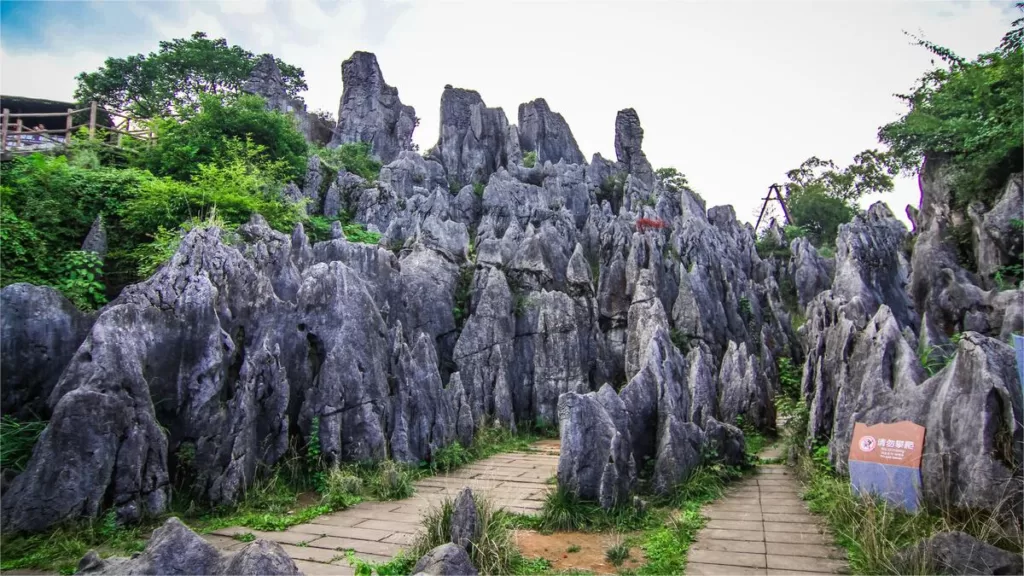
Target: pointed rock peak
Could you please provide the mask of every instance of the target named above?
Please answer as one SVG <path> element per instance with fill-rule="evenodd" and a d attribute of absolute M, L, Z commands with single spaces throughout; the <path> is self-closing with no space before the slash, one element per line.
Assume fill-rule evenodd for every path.
<path fill-rule="evenodd" d="M 339 108 L 337 130 L 331 142 L 333 146 L 356 142 L 370 143 L 372 152 L 386 164 L 396 159 L 402 150 L 412 150 L 412 136 L 417 120 L 413 107 L 402 104 L 397 88 L 388 85 L 385 81 L 374 53 L 357 51 L 341 65 L 342 79 L 344 87 Z"/>
<path fill-rule="evenodd" d="M 654 183 L 654 177 L 653 170 L 642 149 L 642 144 L 644 132 L 635 109 L 629 108 L 618 111 L 616 118 L 614 144 L 618 163 L 632 175 L 649 187 Z"/>
<path fill-rule="evenodd" d="M 567 280 L 570 285 L 587 288 L 592 288 L 592 282 L 590 266 L 583 253 L 582 247 L 580 243 L 576 243 L 574 250 L 568 264 L 566 275 Z"/>
<path fill-rule="evenodd" d="M 518 112 L 519 145 L 524 152 L 536 152 L 537 166 L 549 161 L 555 164 L 562 160 L 571 164 L 584 164 L 585 160 L 566 121 L 560 113 L 552 112 L 546 101 L 542 97 L 527 103 L 520 104 Z"/>

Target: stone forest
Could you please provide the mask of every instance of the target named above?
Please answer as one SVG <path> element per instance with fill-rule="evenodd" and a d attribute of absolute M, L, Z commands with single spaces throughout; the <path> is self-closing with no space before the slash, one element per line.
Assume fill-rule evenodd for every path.
<path fill-rule="evenodd" d="M 375 54 L 357 51 L 341 64 L 343 87 L 338 114 L 309 112 L 295 91 L 305 86 L 301 70 L 272 57 L 232 51 L 243 65 L 236 79 L 193 98 L 152 88 L 126 103 L 113 65 L 79 76 L 78 101 L 99 103 L 91 126 L 52 149 L 23 154 L 9 147 L 2 167 L 2 565 L 3 573 L 162 574 L 761 574 L 780 573 L 1021 574 L 1024 533 L 1024 399 L 1014 337 L 1024 331 L 1021 52 L 1019 22 L 1000 47 L 972 61 L 949 55 L 910 98 L 907 116 L 879 130 L 887 152 L 866 151 L 848 169 L 812 158 L 779 189 L 787 209 L 756 230 L 727 206 L 710 206 L 677 169 L 653 167 L 645 154 L 641 117 L 629 107 L 606 121 L 616 158 L 584 155 L 564 118 L 542 98 L 521 104 L 513 121 L 475 90 L 444 86 L 437 142 L 424 152 L 413 144 L 417 113 L 387 82 Z M 879 448 L 910 451 L 910 509 L 862 483 L 851 445 L 866 446 L 860 427 L 904 422 L 923 429 L 923 442 L 877 440 Z M 920 203 L 906 208 L 909 227 L 883 202 L 860 208 L 861 194 L 891 189 L 893 174 L 919 172 Z M 117 108 L 149 121 L 150 137 L 120 137 L 103 114 Z M 218 54 L 227 44 L 199 34 L 174 42 Z M 169 49 L 143 57 L 145 65 L 173 67 Z"/>

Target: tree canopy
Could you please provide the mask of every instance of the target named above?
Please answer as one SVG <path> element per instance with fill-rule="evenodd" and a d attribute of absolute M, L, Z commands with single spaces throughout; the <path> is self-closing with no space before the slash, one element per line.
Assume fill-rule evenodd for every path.
<path fill-rule="evenodd" d="M 146 55 L 140 54 L 119 58 L 109 57 L 97 71 L 80 73 L 76 78 L 78 84 L 74 96 L 80 102 L 96 101 L 106 107 L 129 111 L 138 117 L 151 118 L 197 109 L 202 94 L 228 95 L 237 93 L 248 78 L 259 57 L 237 45 L 229 46 L 225 38 L 211 39 L 203 32 L 197 32 L 187 39 L 181 38 L 160 42 L 158 51 Z M 288 94 L 294 98 L 307 88 L 302 69 L 276 59 Z"/>

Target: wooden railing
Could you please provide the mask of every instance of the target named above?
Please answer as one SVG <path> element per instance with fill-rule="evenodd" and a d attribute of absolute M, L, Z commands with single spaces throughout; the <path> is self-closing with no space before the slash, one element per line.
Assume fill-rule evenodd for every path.
<path fill-rule="evenodd" d="M 100 138 L 99 145 L 121 149 L 124 136 L 152 142 L 155 136 L 147 126 L 131 116 L 121 111 L 99 108 L 97 102 L 91 102 L 89 108 L 75 109 L 68 108 L 67 112 L 31 113 L 19 113 L 13 114 L 7 109 L 3 109 L 0 119 L 0 153 L 30 153 L 43 148 L 66 147 L 71 141 L 72 135 L 80 128 L 87 127 L 89 140 L 96 140 L 98 131 L 102 134 L 116 134 L 116 141 L 112 143 Z M 52 118 L 66 116 L 66 124 L 64 129 L 45 129 L 40 126 L 34 128 L 26 124 L 26 119 Z M 97 125 L 97 118 L 100 112 L 113 119 L 113 126 L 105 125 Z M 74 124 L 74 115 L 89 112 L 88 123 Z M 132 129 L 133 119 L 139 127 Z"/>

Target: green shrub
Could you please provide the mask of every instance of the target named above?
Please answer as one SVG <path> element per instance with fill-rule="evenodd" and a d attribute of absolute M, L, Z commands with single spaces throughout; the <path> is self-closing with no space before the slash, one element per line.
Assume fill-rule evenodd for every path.
<path fill-rule="evenodd" d="M 169 176 L 177 180 L 186 182 L 196 175 L 200 165 L 216 164 L 219 159 L 229 155 L 229 142 L 249 142 L 258 147 L 263 163 L 281 166 L 283 177 L 280 182 L 288 180 L 301 181 L 305 174 L 307 145 L 303 135 L 296 129 L 293 118 L 280 112 L 267 110 L 263 99 L 252 95 L 224 98 L 211 95 L 199 96 L 200 108 L 199 112 L 185 112 L 182 118 L 154 121 L 157 137 L 154 143 L 138 144 L 138 165 L 159 176 Z"/>
<path fill-rule="evenodd" d="M 657 523 L 660 517 L 645 507 L 638 507 L 631 504 L 623 504 L 608 510 L 603 509 L 598 503 L 582 500 L 572 491 L 560 486 L 548 493 L 539 516 L 532 520 L 534 527 L 542 530 L 563 531 L 601 531 L 613 529 L 620 531 L 640 530 Z"/>
<path fill-rule="evenodd" d="M 106 302 L 105 289 L 104 284 L 100 281 L 103 271 L 103 261 L 95 252 L 69 251 L 64 253 L 58 266 L 58 288 L 70 301 L 82 310 L 95 310 Z"/>
<path fill-rule="evenodd" d="M 537 159 L 537 155 L 536 151 L 529 151 L 524 155 L 523 160 L 523 165 L 528 168 L 532 168 L 535 167 Z"/>
<path fill-rule="evenodd" d="M 485 187 L 484 183 L 479 182 L 473 183 L 473 192 L 478 198 L 482 198 L 484 193 Z"/>
<path fill-rule="evenodd" d="M 450 472 L 472 461 L 473 459 L 472 454 L 457 441 L 451 444 L 434 451 L 431 458 L 430 467 L 434 472 Z"/>
<path fill-rule="evenodd" d="M 342 169 L 357 175 L 370 182 L 375 182 L 378 178 L 381 167 L 381 163 L 373 156 L 370 144 L 366 141 L 356 143 L 346 143 L 332 149 L 317 147 L 311 152 L 320 157 L 322 164 L 336 172 Z"/>
<path fill-rule="evenodd" d="M 809 187 L 789 192 L 786 200 L 788 209 L 795 224 L 806 231 L 805 235 L 814 246 L 834 245 L 838 232 L 839 226 L 852 220 L 856 212 L 854 206 L 847 201 L 827 194 L 821 188 Z"/>
<path fill-rule="evenodd" d="M 457 327 L 461 328 L 468 317 L 470 313 L 471 295 L 472 283 L 475 271 L 475 266 L 469 265 L 464 265 L 460 270 L 459 276 L 454 296 L 453 316 Z"/>
<path fill-rule="evenodd" d="M 605 558 L 616 567 L 621 565 L 626 560 L 630 558 L 630 547 L 625 542 L 621 541 L 606 550 Z"/>
<path fill-rule="evenodd" d="M 342 228 L 345 238 L 350 242 L 361 243 L 375 245 L 379 243 L 381 237 L 380 233 L 367 231 L 363 225 L 358 223 L 345 224 Z"/>
<path fill-rule="evenodd" d="M 327 505 L 333 510 L 339 510 L 351 507 L 361 501 L 360 495 L 363 490 L 363 483 L 362 479 L 341 468 L 333 468 L 326 476 L 323 483 L 321 503 Z"/>
<path fill-rule="evenodd" d="M 417 559 L 407 555 L 401 550 L 392 560 L 385 562 L 376 562 L 363 560 L 355 556 L 354 550 L 347 550 L 345 556 L 350 565 L 354 568 L 355 576 L 405 576 L 411 573 L 412 569 L 415 565 Z"/>
<path fill-rule="evenodd" d="M 406 467 L 389 460 L 384 460 L 379 463 L 374 471 L 367 480 L 367 487 L 371 495 L 380 500 L 397 500 L 409 497 L 414 493 L 412 471 Z"/>
<path fill-rule="evenodd" d="M 909 94 L 898 95 L 909 107 L 908 113 L 898 120 L 879 128 L 879 140 L 889 145 L 903 169 L 916 170 L 924 157 L 943 160 L 953 176 L 952 187 L 954 204 L 963 207 L 975 199 L 992 203 L 1009 174 L 1022 170 L 1022 143 L 1024 139 L 1024 103 L 1020 96 L 1024 78 L 1024 56 L 1019 42 L 1022 19 L 1014 22 L 1018 40 L 1010 41 L 1013 31 L 1006 36 L 1000 50 L 982 54 L 969 62 L 945 48 L 915 37 L 916 43 L 941 59 L 944 66 L 927 72 Z"/>

